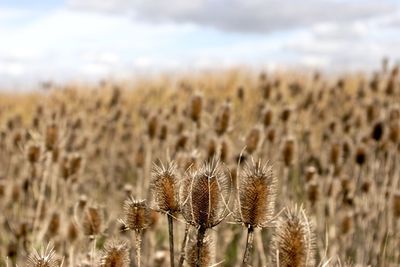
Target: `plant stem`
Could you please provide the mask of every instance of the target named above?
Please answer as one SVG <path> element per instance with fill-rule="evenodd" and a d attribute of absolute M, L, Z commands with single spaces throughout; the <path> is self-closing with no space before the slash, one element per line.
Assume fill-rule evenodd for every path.
<path fill-rule="evenodd" d="M 185 249 L 187 242 L 189 230 L 189 226 L 190 225 L 186 224 L 185 229 L 184 238 L 182 242 L 180 254 L 180 258 L 179 260 L 178 267 L 182 267 L 184 262 L 185 250 Z"/>
<path fill-rule="evenodd" d="M 206 228 L 204 227 L 200 227 L 198 230 L 197 240 L 196 255 L 197 259 L 196 260 L 196 267 L 201 267 L 201 253 L 203 245 L 203 241 L 205 236 Z"/>
<path fill-rule="evenodd" d="M 137 267 L 140 267 L 141 265 L 141 240 L 141 232 L 142 231 L 138 230 L 136 231 L 135 232 L 135 241 L 136 253 L 137 263 Z"/>
<path fill-rule="evenodd" d="M 174 243 L 173 226 L 173 219 L 172 215 L 168 213 L 167 215 L 168 219 L 169 237 L 170 256 L 170 266 L 173 267 L 174 267 Z"/>
<path fill-rule="evenodd" d="M 254 236 L 254 227 L 252 226 L 248 226 L 247 240 L 246 245 L 245 252 L 243 258 L 243 262 L 242 266 L 248 266 L 249 259 L 250 257 L 250 253 L 252 249 Z"/>

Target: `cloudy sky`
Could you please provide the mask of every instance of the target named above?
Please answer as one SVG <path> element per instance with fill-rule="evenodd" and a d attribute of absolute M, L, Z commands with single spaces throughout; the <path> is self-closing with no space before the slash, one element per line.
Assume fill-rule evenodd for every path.
<path fill-rule="evenodd" d="M 82 79 L 96 79 L 100 77 L 128 77 L 133 74 L 167 70 L 217 68 L 244 65 L 267 68 L 288 67 L 302 67 L 321 68 L 325 70 L 370 70 L 377 67 L 383 56 L 388 56 L 395 61 L 400 59 L 400 0 L 189 0 L 39 0 L 0 0 L 0 84 L 16 84 L 26 81 Z"/>

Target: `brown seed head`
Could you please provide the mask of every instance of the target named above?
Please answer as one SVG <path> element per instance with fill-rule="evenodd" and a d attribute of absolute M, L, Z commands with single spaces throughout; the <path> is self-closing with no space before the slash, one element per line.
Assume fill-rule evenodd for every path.
<path fill-rule="evenodd" d="M 221 109 L 218 114 L 215 121 L 215 129 L 216 133 L 220 136 L 227 132 L 229 127 L 231 116 L 231 106 L 229 102 L 226 102 L 221 108 Z"/>
<path fill-rule="evenodd" d="M 181 196 L 182 214 L 187 222 L 196 227 L 211 228 L 219 224 L 226 216 L 226 209 L 225 204 L 228 200 L 230 185 L 227 177 L 221 168 L 217 160 L 212 160 L 212 161 L 204 163 L 200 169 L 194 172 L 189 173 L 184 179 L 180 196 Z"/>
<path fill-rule="evenodd" d="M 284 142 L 283 144 L 282 151 L 282 157 L 284 162 L 286 166 L 289 166 L 293 164 L 295 152 L 295 142 L 293 138 L 292 137 L 288 137 Z"/>
<path fill-rule="evenodd" d="M 203 104 L 203 97 L 199 94 L 197 94 L 193 96 L 190 103 L 190 110 L 189 114 L 191 119 L 195 122 L 199 122 L 201 115 Z"/>
<path fill-rule="evenodd" d="M 178 180 L 176 174 L 176 164 L 173 162 L 169 162 L 165 165 L 160 161 L 159 163 L 154 165 L 152 174 L 153 178 L 152 185 L 152 189 L 153 195 L 155 199 L 156 204 L 160 210 L 167 213 L 174 214 L 179 211 L 178 183 Z"/>
<path fill-rule="evenodd" d="M 58 263 L 54 249 L 48 245 L 44 250 L 42 249 L 41 253 L 35 250 L 33 252 L 29 257 L 28 260 L 28 266 L 31 267 L 55 267 L 60 266 Z"/>
<path fill-rule="evenodd" d="M 303 267 L 314 266 L 314 238 L 309 221 L 308 220 L 302 207 L 294 207 L 296 208 L 286 210 L 283 216 L 278 219 L 272 243 L 272 248 L 271 252 L 273 256 L 274 266 L 278 261 L 280 267 Z"/>
<path fill-rule="evenodd" d="M 240 176 L 239 187 L 239 197 L 240 203 L 239 207 L 240 217 L 239 221 L 247 226 L 258 227 L 265 227 L 265 224 L 271 221 L 274 215 L 276 192 L 276 176 L 273 174 L 272 167 L 265 163 L 262 163 L 260 159 L 257 163 L 247 164 L 243 172 Z"/>
<path fill-rule="evenodd" d="M 125 220 L 123 220 L 123 222 L 127 230 L 141 231 L 145 229 L 149 226 L 150 211 L 148 207 L 147 208 L 146 200 L 137 200 L 133 197 L 132 196 L 124 202 L 124 206 Z"/>
<path fill-rule="evenodd" d="M 45 141 L 46 149 L 49 150 L 53 150 L 55 147 L 58 141 L 59 135 L 59 129 L 56 124 L 51 124 L 47 126 L 46 131 L 46 137 Z"/>
<path fill-rule="evenodd" d="M 84 212 L 82 226 L 84 234 L 88 236 L 95 236 L 99 234 L 101 232 L 102 218 L 99 208 L 94 206 L 88 206 Z"/>
<path fill-rule="evenodd" d="M 256 151 L 261 141 L 261 129 L 258 127 L 254 127 L 249 133 L 247 136 L 246 141 L 246 150 L 251 154 Z"/>
<path fill-rule="evenodd" d="M 103 254 L 101 258 L 101 267 L 130 267 L 129 247 L 127 243 L 126 242 L 122 242 L 110 241 L 112 242 L 107 242 L 105 245 Z"/>
<path fill-rule="evenodd" d="M 186 252 L 186 257 L 188 265 L 192 267 L 201 266 L 212 266 L 211 262 L 213 257 L 211 247 L 211 243 L 210 239 L 206 237 L 203 241 L 203 245 L 201 246 L 200 253 L 200 263 L 197 262 L 198 259 L 197 254 L 198 253 L 197 244 L 195 240 L 193 240 L 190 242 Z"/>

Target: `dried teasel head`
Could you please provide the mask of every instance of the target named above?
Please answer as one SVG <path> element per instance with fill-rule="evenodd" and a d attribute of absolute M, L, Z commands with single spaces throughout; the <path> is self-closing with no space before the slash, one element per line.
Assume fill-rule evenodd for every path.
<path fill-rule="evenodd" d="M 105 245 L 103 254 L 101 258 L 100 265 L 102 267 L 129 267 L 130 265 L 129 247 L 127 243 L 126 242 L 110 241 L 112 242 L 107 242 Z"/>
<path fill-rule="evenodd" d="M 59 128 L 54 124 L 49 124 L 46 129 L 45 144 L 47 150 L 53 150 L 56 146 L 58 141 L 59 135 Z"/>
<path fill-rule="evenodd" d="M 395 218 L 400 218 L 400 191 L 399 191 L 393 194 L 393 214 Z"/>
<path fill-rule="evenodd" d="M 309 222 L 302 207 L 297 207 L 297 206 L 292 209 L 287 209 L 282 217 L 277 220 L 275 232 L 273 236 L 271 254 L 272 252 L 274 265 L 279 264 L 280 267 L 302 267 L 315 266 L 314 257 L 314 236 Z"/>
<path fill-rule="evenodd" d="M 286 166 L 291 166 L 293 163 L 295 155 L 295 142 L 294 138 L 290 137 L 289 137 L 284 141 L 282 149 L 282 155 L 283 161 Z"/>
<path fill-rule="evenodd" d="M 139 232 L 145 229 L 149 226 L 150 220 L 150 210 L 147 205 L 146 200 L 137 200 L 132 196 L 126 200 L 123 207 L 124 209 L 125 219 L 121 221 L 124 225 L 127 230 L 131 230 Z"/>
<path fill-rule="evenodd" d="M 153 178 L 151 186 L 152 190 L 155 200 L 156 205 L 157 205 L 159 210 L 170 214 L 174 214 L 179 211 L 178 183 L 178 179 L 176 173 L 176 164 L 171 161 L 164 165 L 161 161 L 157 164 L 154 164 L 152 174 Z"/>
<path fill-rule="evenodd" d="M 195 122 L 199 122 L 200 121 L 203 105 L 203 99 L 202 95 L 198 94 L 195 94 L 192 98 L 190 102 L 189 113 L 190 118 Z"/>
<path fill-rule="evenodd" d="M 102 216 L 100 210 L 100 208 L 96 206 L 87 206 L 85 210 L 83 217 L 82 226 L 83 231 L 86 236 L 88 236 L 92 237 L 97 235 L 100 234 L 101 230 L 102 222 L 103 221 Z"/>
<path fill-rule="evenodd" d="M 272 168 L 268 163 L 263 163 L 260 159 L 256 162 L 252 161 L 252 164 L 246 164 L 244 171 L 240 174 L 239 189 L 239 214 L 240 216 L 239 221 L 248 227 L 263 227 L 272 220 L 274 214 L 276 194 L 276 177 L 273 173 Z"/>
<path fill-rule="evenodd" d="M 203 245 L 201 246 L 200 251 L 198 251 L 196 240 L 194 239 L 190 241 L 186 250 L 186 258 L 188 265 L 192 267 L 201 266 L 212 266 L 213 253 L 212 252 L 212 245 L 211 240 L 208 236 L 203 241 Z M 198 261 L 197 253 L 200 253 L 200 258 L 198 263 Z"/>
<path fill-rule="evenodd" d="M 227 206 L 229 201 L 228 197 L 230 192 L 230 183 L 227 176 L 223 171 L 218 161 L 214 159 L 211 161 L 204 163 L 200 169 L 187 174 L 183 181 L 180 194 L 181 200 L 181 207 L 182 215 L 188 223 L 196 227 L 211 228 L 219 224 L 227 215 Z"/>
<path fill-rule="evenodd" d="M 40 155 L 40 147 L 39 145 L 31 144 L 27 149 L 27 155 L 28 161 L 32 164 L 33 164 L 39 161 Z"/>
<path fill-rule="evenodd" d="M 246 138 L 246 149 L 250 154 L 254 153 L 257 149 L 260 143 L 261 143 L 262 133 L 261 129 L 258 127 L 254 127 L 249 133 Z"/>
<path fill-rule="evenodd" d="M 229 128 L 231 116 L 231 106 L 229 102 L 226 102 L 221 108 L 215 120 L 215 130 L 218 136 L 219 135 L 220 136 L 227 132 Z"/>
<path fill-rule="evenodd" d="M 41 249 L 43 250 L 39 253 L 38 251 L 34 250 L 32 254 L 28 257 L 28 266 L 31 267 L 53 267 L 60 266 L 59 262 L 56 258 L 56 254 L 53 248 L 49 245 L 47 245 L 46 249 Z"/>
<path fill-rule="evenodd" d="M 158 128 L 159 124 L 158 117 L 157 115 L 153 115 L 148 119 L 147 128 L 147 133 L 150 138 L 150 139 L 154 139 L 157 133 Z"/>

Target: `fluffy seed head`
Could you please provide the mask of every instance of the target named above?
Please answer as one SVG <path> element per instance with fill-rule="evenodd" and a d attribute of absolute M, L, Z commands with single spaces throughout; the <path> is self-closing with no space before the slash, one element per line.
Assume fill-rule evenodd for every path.
<path fill-rule="evenodd" d="M 129 267 L 130 262 L 129 253 L 129 247 L 127 243 L 126 242 L 122 242 L 110 241 L 112 242 L 107 242 L 105 245 L 103 254 L 101 260 L 101 267 Z"/>
<path fill-rule="evenodd" d="M 176 164 L 173 162 L 168 162 L 166 166 L 162 162 L 158 162 L 160 163 L 154 165 L 152 174 L 153 178 L 152 185 L 152 190 L 155 200 L 156 204 L 161 211 L 168 213 L 173 214 L 179 211 L 178 185 L 178 180 L 176 176 Z"/>
<path fill-rule="evenodd" d="M 279 266 L 284 267 L 303 267 L 314 266 L 314 237 L 309 223 L 303 208 L 294 207 L 296 208 L 286 210 L 283 216 L 278 219 L 272 243 L 272 251 L 271 251 L 275 265 L 279 262 Z"/>
<path fill-rule="evenodd" d="M 273 218 L 274 213 L 276 194 L 276 178 L 273 173 L 271 165 L 262 163 L 260 159 L 257 163 L 247 164 L 240 178 L 239 186 L 240 214 L 240 221 L 247 226 L 258 227 L 262 227 Z"/>

